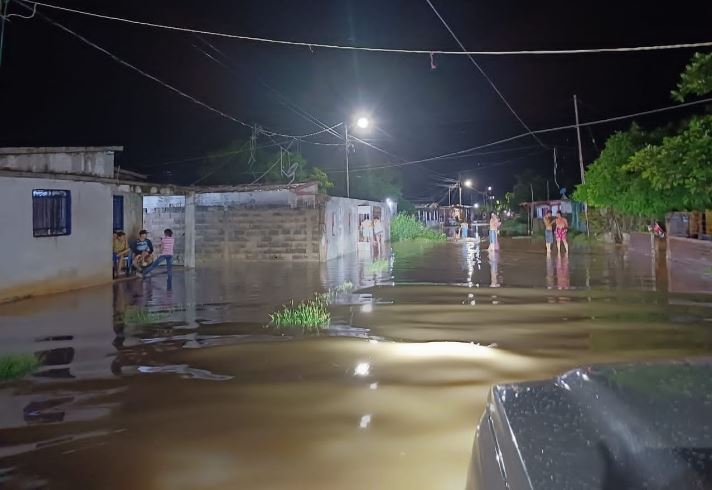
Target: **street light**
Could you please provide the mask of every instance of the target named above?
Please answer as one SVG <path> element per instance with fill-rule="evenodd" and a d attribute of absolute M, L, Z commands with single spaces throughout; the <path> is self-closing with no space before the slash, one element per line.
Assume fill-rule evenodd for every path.
<path fill-rule="evenodd" d="M 467 179 L 464 183 L 465 186 L 469 188 L 472 188 L 473 183 L 471 179 Z"/>
<path fill-rule="evenodd" d="M 347 197 L 350 197 L 350 186 L 349 163 L 349 123 L 344 121 L 345 141 L 345 155 L 346 177 L 346 191 Z M 371 126 L 371 122 L 369 118 L 363 115 L 362 115 L 355 118 L 355 124 L 358 129 L 362 130 L 366 130 Z"/>
<path fill-rule="evenodd" d="M 479 203 L 475 203 L 474 206 L 475 209 L 479 209 L 480 205 Z"/>
<path fill-rule="evenodd" d="M 493 188 L 491 187 L 493 186 L 488 186 L 488 191 L 491 192 Z"/>

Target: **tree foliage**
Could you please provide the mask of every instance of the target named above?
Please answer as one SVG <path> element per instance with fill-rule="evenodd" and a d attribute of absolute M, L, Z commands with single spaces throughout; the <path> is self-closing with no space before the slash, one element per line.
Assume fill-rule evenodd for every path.
<path fill-rule="evenodd" d="M 400 170 L 385 168 L 351 173 L 350 180 L 350 191 L 351 197 L 368 200 L 382 201 L 389 197 L 395 201 L 400 201 L 402 197 L 402 187 Z"/>
<path fill-rule="evenodd" d="M 233 185 L 250 183 L 257 180 L 261 183 L 280 183 L 312 181 L 318 182 L 320 191 L 324 193 L 334 186 L 324 171 L 320 167 L 311 166 L 300 153 L 271 148 L 259 148 L 254 151 L 252 159 L 248 141 L 234 141 L 223 148 L 209 154 L 205 162 L 198 170 L 200 184 Z"/>
<path fill-rule="evenodd" d="M 696 116 L 682 124 L 646 133 L 634 124 L 629 131 L 616 133 L 609 138 L 600 156 L 589 167 L 586 174 L 586 184 L 577 187 L 574 197 L 596 207 L 609 208 L 620 213 L 649 217 L 658 217 L 668 211 L 681 210 L 700 210 L 712 206 L 712 115 Z M 712 91 L 712 55 L 702 55 L 697 53 L 684 71 L 673 97 L 681 101 L 688 95 L 704 95 Z"/>
<path fill-rule="evenodd" d="M 672 92 L 673 98 L 682 103 L 688 96 L 693 95 L 702 96 L 712 92 L 712 53 L 696 53 L 681 75 L 681 78 L 676 90 Z"/>
<path fill-rule="evenodd" d="M 624 167 L 624 171 L 630 171 L 638 174 L 650 186 L 659 198 L 664 198 L 666 210 L 678 209 L 697 210 L 712 207 L 712 114 L 691 119 L 688 128 L 676 135 L 664 138 L 659 145 L 649 145 L 635 153 Z"/>

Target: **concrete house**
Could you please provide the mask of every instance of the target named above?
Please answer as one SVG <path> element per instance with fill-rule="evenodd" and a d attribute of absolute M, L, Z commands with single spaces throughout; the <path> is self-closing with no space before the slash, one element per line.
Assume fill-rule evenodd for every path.
<path fill-rule="evenodd" d="M 222 264 L 243 260 L 296 260 L 323 261 L 358 252 L 371 253 L 360 231 L 360 224 L 366 217 L 382 219 L 386 241 L 390 235 L 390 220 L 396 204 L 365 201 L 319 195 L 316 182 L 271 185 L 194 187 L 164 186 L 147 183 L 143 175 L 114 168 L 114 154 L 123 147 L 57 147 L 51 148 L 0 148 L 0 231 L 2 238 L 2 259 L 0 263 L 0 302 L 35 295 L 64 291 L 106 283 L 112 281 L 111 258 L 111 230 L 124 230 L 130 241 L 136 239 L 140 229 L 145 228 L 157 246 L 164 228 L 174 229 L 176 264 L 187 266 Z"/>
<path fill-rule="evenodd" d="M 134 228 L 141 225 L 141 196 L 120 191 L 114 172 L 114 154 L 123 147 L 60 147 L 56 148 L 0 148 L 0 231 L 2 238 L 2 259 L 0 263 L 0 301 L 32 295 L 56 292 L 99 284 L 111 281 L 111 271 L 107 264 L 110 259 L 112 222 L 114 217 L 124 226 Z"/>

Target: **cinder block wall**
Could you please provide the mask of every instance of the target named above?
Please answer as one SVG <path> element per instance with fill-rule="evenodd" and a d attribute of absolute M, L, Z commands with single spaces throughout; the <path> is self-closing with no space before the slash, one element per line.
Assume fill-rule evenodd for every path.
<path fill-rule="evenodd" d="M 160 254 L 160 243 L 163 236 L 163 231 L 167 228 L 171 228 L 175 240 L 174 251 L 174 263 L 178 265 L 184 265 L 185 241 L 185 207 L 166 207 L 162 208 L 145 209 L 143 216 L 143 226 L 149 233 L 149 237 L 153 243 L 156 254 Z"/>
<path fill-rule="evenodd" d="M 323 233 L 323 209 L 296 208 L 298 209 L 281 208 L 248 209 L 217 206 L 197 206 L 195 220 L 196 232 L 196 264 L 223 263 L 242 260 L 271 260 L 316 261 L 322 260 L 321 244 Z"/>

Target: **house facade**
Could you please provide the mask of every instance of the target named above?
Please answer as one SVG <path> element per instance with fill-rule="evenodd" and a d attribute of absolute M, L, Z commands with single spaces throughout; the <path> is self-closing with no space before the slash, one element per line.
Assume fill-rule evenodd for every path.
<path fill-rule="evenodd" d="M 0 302 L 31 296 L 70 290 L 106 283 L 112 280 L 111 253 L 113 231 L 124 230 L 130 241 L 135 240 L 140 229 L 146 229 L 157 247 L 165 228 L 174 229 L 176 263 L 187 267 L 244 260 L 299 260 L 322 261 L 361 251 L 368 253 L 370 249 L 360 232 L 360 223 L 367 217 L 379 217 L 384 225 L 386 241 L 390 235 L 390 220 L 395 211 L 395 205 L 319 195 L 316 182 L 278 185 L 193 187 L 161 186 L 144 182 L 144 176 L 114 168 L 114 155 L 122 147 L 61 147 L 57 148 L 0 148 L 0 227 L 3 242 L 0 264 Z"/>
<path fill-rule="evenodd" d="M 111 281 L 111 270 L 106 264 L 110 256 L 113 207 L 113 197 L 116 186 L 114 178 L 114 155 L 121 147 L 65 147 L 61 148 L 0 148 L 0 228 L 2 235 L 2 259 L 0 263 L 0 301 L 91 286 Z"/>

